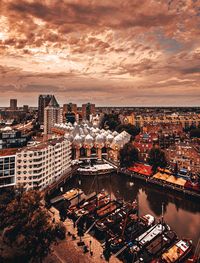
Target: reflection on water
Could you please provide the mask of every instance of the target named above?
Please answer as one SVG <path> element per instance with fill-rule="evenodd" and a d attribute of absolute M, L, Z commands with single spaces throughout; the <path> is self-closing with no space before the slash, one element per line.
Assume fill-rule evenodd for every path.
<path fill-rule="evenodd" d="M 96 178 L 88 176 L 89 177 L 81 177 L 81 184 L 79 187 L 87 194 L 104 189 L 114 197 L 122 199 L 126 201 L 132 201 L 138 198 L 139 202 L 139 214 L 141 215 L 149 213 L 153 215 L 158 218 L 161 217 L 162 209 L 162 203 L 164 203 L 164 217 L 166 222 L 170 225 L 172 229 L 176 231 L 179 237 L 192 238 L 195 244 L 197 244 L 197 241 L 200 236 L 200 204 L 199 200 L 193 200 L 180 194 L 176 194 L 176 192 L 170 192 L 145 183 L 140 181 L 129 178 L 123 175 L 118 175 L 114 174 L 110 176 L 103 176 Z M 78 187 L 78 179 L 76 178 L 66 184 L 65 190 L 69 189 L 72 187 Z"/>

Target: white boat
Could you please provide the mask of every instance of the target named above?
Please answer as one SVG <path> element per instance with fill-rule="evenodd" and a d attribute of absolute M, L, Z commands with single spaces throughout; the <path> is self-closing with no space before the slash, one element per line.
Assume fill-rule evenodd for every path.
<path fill-rule="evenodd" d="M 92 166 L 91 165 L 87 165 L 83 167 L 79 167 L 77 170 L 77 172 L 81 175 L 99 175 L 110 174 L 110 173 L 115 171 L 116 170 L 112 165 L 105 163 L 101 164 L 96 164 Z"/>
<path fill-rule="evenodd" d="M 138 245 L 134 245 L 131 247 L 131 251 L 133 252 L 136 251 L 138 252 L 144 247 L 148 244 L 155 238 L 163 233 L 166 229 L 170 230 L 169 226 L 167 225 L 163 225 L 160 223 L 157 224 L 153 226 L 152 227 L 142 234 L 137 238 L 136 237 L 135 243 Z"/>

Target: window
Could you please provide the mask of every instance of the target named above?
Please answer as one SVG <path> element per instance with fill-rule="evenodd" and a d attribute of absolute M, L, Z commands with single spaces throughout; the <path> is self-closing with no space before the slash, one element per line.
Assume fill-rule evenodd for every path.
<path fill-rule="evenodd" d="M 4 159 L 4 163 L 9 163 L 9 158 L 8 157 Z"/>
<path fill-rule="evenodd" d="M 15 162 L 15 157 L 11 157 L 10 160 L 10 162 Z"/>

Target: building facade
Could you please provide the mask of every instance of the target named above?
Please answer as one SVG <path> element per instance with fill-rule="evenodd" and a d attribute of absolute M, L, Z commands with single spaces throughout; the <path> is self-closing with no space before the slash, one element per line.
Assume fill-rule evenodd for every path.
<path fill-rule="evenodd" d="M 10 110 L 17 110 L 17 99 L 10 99 Z"/>
<path fill-rule="evenodd" d="M 43 189 L 49 185 L 57 180 L 68 171 L 70 170 L 71 164 L 71 144 L 67 139 L 62 138 L 40 143 L 34 146 L 27 147 L 17 152 L 16 157 L 16 185 L 25 188 L 26 190 L 33 189 Z"/>
<path fill-rule="evenodd" d="M 62 121 L 61 109 L 60 108 L 55 99 L 55 98 L 52 97 L 52 98 L 48 105 L 44 110 L 44 133 L 45 135 L 49 135 L 52 134 L 52 128 L 54 127 L 55 123 L 61 123 Z"/>
<path fill-rule="evenodd" d="M 104 155 L 104 157 L 108 157 L 107 158 L 117 162 L 119 157 L 119 151 L 124 145 L 130 141 L 131 135 L 124 131 L 120 133 L 115 131 L 113 132 L 109 130 L 100 129 L 83 122 L 82 124 L 73 123 L 75 124 L 73 126 L 71 123 L 63 124 L 55 124 L 53 131 L 57 136 L 63 136 L 72 142 L 72 148 L 73 158 L 77 160 L 83 158 L 95 158 L 102 159 Z"/>
<path fill-rule="evenodd" d="M 8 149 L 4 150 L 0 150 L 0 188 L 7 187 L 11 187 L 15 186 L 16 182 L 16 166 L 15 168 L 16 160 L 16 154 L 15 156 L 16 150 L 14 149 Z"/>
<path fill-rule="evenodd" d="M 40 124 L 43 124 L 44 122 L 44 111 L 45 107 L 47 107 L 52 98 L 56 101 L 57 105 L 58 105 L 58 104 L 54 96 L 55 95 L 39 95 L 38 102 L 38 120 Z"/>
<path fill-rule="evenodd" d="M 177 163 L 178 167 L 178 169 L 185 169 L 192 172 L 193 173 L 199 173 L 200 171 L 200 154 L 198 150 L 194 145 L 188 142 L 189 143 L 178 143 L 172 146 L 165 150 L 167 159 L 170 165 L 173 166 Z"/>
<path fill-rule="evenodd" d="M 11 148 L 16 148 L 26 146 L 27 143 L 30 138 L 28 135 L 24 134 L 22 134 L 22 132 L 17 130 L 13 130 L 13 129 L 9 127 L 5 127 L 0 130 L 0 149 Z"/>
<path fill-rule="evenodd" d="M 95 114 L 96 110 L 95 109 L 95 104 L 87 103 L 88 104 L 83 104 L 82 107 L 82 118 L 86 120 L 90 120 L 90 116 L 94 114 Z"/>

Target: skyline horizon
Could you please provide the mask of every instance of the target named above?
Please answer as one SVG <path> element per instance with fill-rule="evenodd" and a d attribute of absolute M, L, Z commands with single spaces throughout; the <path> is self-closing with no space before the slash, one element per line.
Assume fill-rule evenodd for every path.
<path fill-rule="evenodd" d="M 70 103 L 75 104 L 78 106 L 76 107 L 80 107 L 84 104 L 91 103 L 91 104 L 95 104 L 95 107 L 118 107 L 141 108 L 182 108 L 200 108 L 200 105 L 149 105 L 136 105 L 138 104 L 132 105 L 128 104 L 124 105 L 119 105 L 121 104 L 115 105 L 117 104 L 111 105 L 107 104 L 103 105 L 97 104 L 93 101 L 89 100 L 85 101 L 79 103 L 74 100 L 62 101 L 61 104 L 59 99 L 58 101 L 56 94 L 54 93 L 38 93 L 37 97 L 37 101 L 35 104 L 19 103 L 19 98 L 10 97 L 5 103 L 3 106 L 0 102 L 0 108 L 9 108 L 10 105 L 9 104 L 11 99 L 17 99 L 17 107 L 24 107 L 22 106 L 27 105 L 30 107 L 38 107 L 38 101 L 39 95 L 54 95 L 59 105 L 59 107 L 61 107 L 65 104 L 69 104 Z"/>

